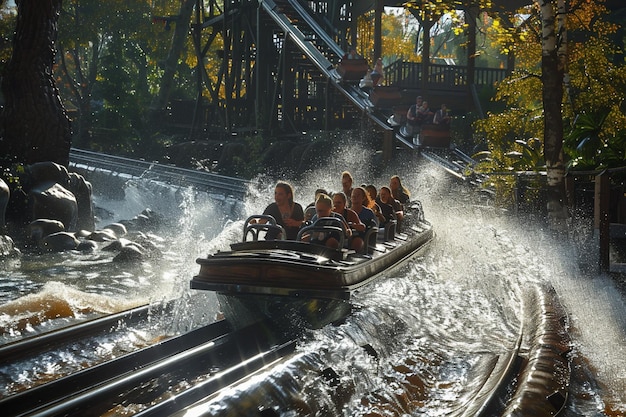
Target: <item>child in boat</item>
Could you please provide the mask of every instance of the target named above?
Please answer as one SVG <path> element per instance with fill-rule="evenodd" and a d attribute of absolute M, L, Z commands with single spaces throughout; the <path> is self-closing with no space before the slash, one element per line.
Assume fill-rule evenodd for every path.
<path fill-rule="evenodd" d="M 317 198 L 315 205 L 316 213 L 312 219 L 313 225 L 319 218 L 330 217 L 334 217 L 339 219 L 344 225 L 345 234 L 344 238 L 349 239 L 351 235 L 351 230 L 344 217 L 340 214 L 332 211 L 333 201 L 327 194 L 320 194 Z M 321 232 L 315 231 L 310 237 L 310 242 L 314 244 L 318 244 L 337 249 L 340 247 L 341 236 L 336 231 L 326 232 Z"/>

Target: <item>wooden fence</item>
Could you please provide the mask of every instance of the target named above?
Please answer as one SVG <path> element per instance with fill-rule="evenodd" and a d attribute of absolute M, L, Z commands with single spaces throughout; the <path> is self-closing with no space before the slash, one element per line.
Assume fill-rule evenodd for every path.
<path fill-rule="evenodd" d="M 466 91 L 468 86 L 468 67 L 455 65 L 428 64 L 428 78 L 426 84 L 427 89 L 434 89 L 454 91 L 455 90 Z M 392 85 L 404 88 L 416 88 L 422 85 L 422 63 L 397 61 L 387 66 L 385 76 L 387 85 Z M 503 69 L 476 67 L 474 70 L 474 85 L 479 87 L 488 86 L 493 86 L 497 82 L 501 81 L 508 75 L 508 71 Z"/>

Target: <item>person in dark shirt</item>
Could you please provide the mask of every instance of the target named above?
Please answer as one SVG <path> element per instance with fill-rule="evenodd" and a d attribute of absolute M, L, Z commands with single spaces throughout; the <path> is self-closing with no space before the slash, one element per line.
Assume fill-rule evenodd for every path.
<path fill-rule="evenodd" d="M 301 205 L 293 200 L 293 189 L 291 185 L 285 182 L 280 182 L 276 184 L 274 197 L 275 201 L 266 207 L 263 214 L 273 216 L 278 224 L 284 228 L 286 233 L 286 239 L 291 240 L 295 240 L 298 232 L 304 221 L 304 213 Z M 266 236 L 266 240 L 272 240 L 279 237 L 277 233 L 269 231 Z"/>
<path fill-rule="evenodd" d="M 397 175 L 391 176 L 389 188 L 391 189 L 392 196 L 397 200 L 403 205 L 409 204 L 410 197 L 410 193 L 408 189 L 404 187 L 399 176 Z"/>

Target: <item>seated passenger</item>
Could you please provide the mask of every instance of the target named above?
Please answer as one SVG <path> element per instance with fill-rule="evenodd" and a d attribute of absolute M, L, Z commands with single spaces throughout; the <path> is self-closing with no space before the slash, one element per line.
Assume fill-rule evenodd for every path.
<path fill-rule="evenodd" d="M 304 217 L 305 221 L 310 221 L 315 214 L 316 213 L 315 208 L 315 203 L 317 199 L 320 194 L 324 194 L 328 195 L 327 191 L 323 189 L 320 188 L 315 191 L 314 200 L 314 201 L 307 206 L 304 212 Z"/>
<path fill-rule="evenodd" d="M 347 197 L 342 191 L 334 194 L 332 198 L 333 202 L 333 212 L 340 214 L 346 219 L 349 227 L 355 232 L 365 233 L 365 224 L 362 223 L 356 212 L 346 207 Z M 354 234 L 350 242 L 350 248 L 358 252 L 362 250 L 364 243 L 361 236 Z"/>
<path fill-rule="evenodd" d="M 351 193 L 353 189 L 353 178 L 349 171 L 343 171 L 341 175 L 341 178 L 342 190 L 346 196 L 348 200 L 348 207 L 351 207 Z"/>
<path fill-rule="evenodd" d="M 355 47 L 351 47 L 348 53 L 344 54 L 343 59 L 360 59 L 361 57 L 357 52 L 356 48 Z"/>
<path fill-rule="evenodd" d="M 351 229 L 343 216 L 332 211 L 333 200 L 327 194 L 320 194 L 317 199 L 315 205 L 316 213 L 311 220 L 314 224 L 320 218 L 329 217 L 333 217 L 337 218 L 343 222 L 346 233 L 344 237 L 346 239 L 350 238 L 351 234 Z M 325 232 L 314 231 L 313 234 L 309 237 L 309 241 L 314 244 L 318 244 L 337 249 L 341 240 L 341 236 L 337 235 L 337 232 L 323 233 Z"/>
<path fill-rule="evenodd" d="M 385 209 L 383 209 L 383 213 L 388 221 L 394 219 L 400 224 L 404 216 L 402 206 L 399 201 L 398 201 L 392 197 L 390 187 L 382 186 L 379 192 L 379 198 L 377 202 L 381 207 L 385 206 L 391 208 L 391 213 L 385 214 Z"/>
<path fill-rule="evenodd" d="M 378 221 L 376 216 L 372 210 L 366 206 L 370 201 L 365 189 L 361 187 L 358 187 L 353 190 L 352 195 L 352 210 L 356 212 L 359 217 L 361 222 L 365 224 L 366 228 L 374 227 L 378 227 Z M 361 233 L 357 233 L 362 237 L 365 237 L 360 234 Z"/>
<path fill-rule="evenodd" d="M 441 104 L 441 105 L 440 109 L 435 112 L 433 119 L 433 124 L 444 126 L 449 126 L 450 122 L 451 119 L 447 109 L 446 104 Z"/>
<path fill-rule="evenodd" d="M 403 186 L 399 176 L 395 175 L 390 178 L 390 184 L 389 188 L 391 189 L 392 196 L 402 204 L 405 205 L 409 202 L 410 196 L 410 192 Z"/>
<path fill-rule="evenodd" d="M 267 206 L 263 213 L 265 215 L 270 215 L 274 217 L 277 223 L 285 229 L 286 239 L 291 240 L 295 240 L 298 232 L 304 221 L 304 213 L 301 205 L 293 201 L 293 189 L 291 185 L 285 182 L 278 182 L 275 187 L 274 202 Z M 266 236 L 266 240 L 271 240 L 279 238 L 278 234 L 273 231 L 269 231 Z"/>
<path fill-rule="evenodd" d="M 370 184 L 364 187 L 368 196 L 368 201 L 365 205 L 373 211 L 377 218 L 379 223 L 384 223 L 386 220 L 382 212 L 381 208 L 376 201 L 378 194 L 377 190 L 375 186 Z"/>
<path fill-rule="evenodd" d="M 384 78 L 384 73 L 383 62 L 381 58 L 378 58 L 375 62 L 373 70 L 371 74 L 371 77 L 373 82 L 373 86 L 377 86 L 382 85 Z"/>
<path fill-rule="evenodd" d="M 366 73 L 359 83 L 359 88 L 360 88 L 364 91 L 369 94 L 372 90 L 374 86 L 372 76 L 372 70 L 368 69 Z"/>

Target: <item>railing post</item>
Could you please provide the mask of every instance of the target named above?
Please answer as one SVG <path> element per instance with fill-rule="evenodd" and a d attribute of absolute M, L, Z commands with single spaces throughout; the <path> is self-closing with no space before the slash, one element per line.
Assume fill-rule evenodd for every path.
<path fill-rule="evenodd" d="M 609 205 L 610 207 L 610 176 L 606 170 L 595 177 L 594 213 L 594 228 L 598 230 L 599 244 L 599 266 L 600 272 L 609 272 L 610 268 L 609 248 L 610 232 Z"/>

